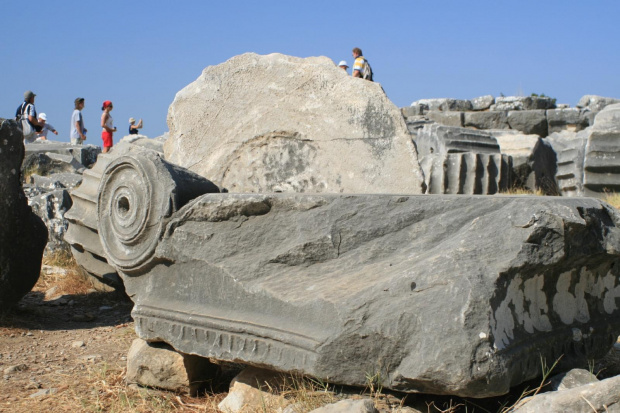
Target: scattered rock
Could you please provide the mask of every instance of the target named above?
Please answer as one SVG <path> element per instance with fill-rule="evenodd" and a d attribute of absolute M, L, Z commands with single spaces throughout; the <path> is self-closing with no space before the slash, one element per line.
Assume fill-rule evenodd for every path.
<path fill-rule="evenodd" d="M 590 383 L 594 383 L 600 381 L 590 372 L 583 369 L 574 369 L 551 377 L 549 384 L 545 389 L 546 390 L 559 391 L 571 389 Z"/>
<path fill-rule="evenodd" d="M 369 399 L 355 400 L 349 400 L 347 399 L 312 410 L 310 413 L 379 413 L 375 407 L 373 401 Z"/>
<path fill-rule="evenodd" d="M 525 399 L 513 410 L 516 413 L 565 412 L 618 412 L 617 406 L 620 402 L 620 376 L 572 388 L 567 390 L 544 393 Z"/>
<path fill-rule="evenodd" d="M 219 366 L 213 364 L 206 358 L 180 353 L 176 351 L 166 343 L 149 343 L 140 339 L 135 339 L 127 356 L 127 368 L 126 379 L 128 383 L 133 383 L 144 386 L 176 391 L 188 392 L 194 396 L 209 386 L 213 379 L 219 375 Z"/>
<path fill-rule="evenodd" d="M 269 391 L 280 389 L 284 383 L 282 374 L 268 370 L 261 369 L 253 367 L 247 367 L 232 380 L 228 395 L 219 403 L 218 408 L 226 413 L 237 413 L 259 409 L 267 409 L 267 411 L 274 411 L 285 408 L 288 403 L 283 397 L 273 394 Z"/>
<path fill-rule="evenodd" d="M 41 397 L 55 394 L 57 391 L 58 390 L 54 388 L 50 388 L 48 389 L 44 389 L 37 392 L 28 396 L 31 398 L 37 398 Z"/>

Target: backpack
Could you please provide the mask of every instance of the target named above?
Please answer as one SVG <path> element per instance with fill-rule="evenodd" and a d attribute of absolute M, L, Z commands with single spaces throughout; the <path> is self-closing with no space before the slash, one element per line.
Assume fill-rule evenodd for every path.
<path fill-rule="evenodd" d="M 23 113 L 26 106 L 27 108 L 28 103 L 24 101 L 17 109 L 16 111 L 15 118 L 16 121 L 20 121 L 23 115 Z"/>
<path fill-rule="evenodd" d="M 364 67 L 362 73 L 362 78 L 371 81 L 373 81 L 373 72 L 371 67 L 367 60 L 364 60 Z"/>

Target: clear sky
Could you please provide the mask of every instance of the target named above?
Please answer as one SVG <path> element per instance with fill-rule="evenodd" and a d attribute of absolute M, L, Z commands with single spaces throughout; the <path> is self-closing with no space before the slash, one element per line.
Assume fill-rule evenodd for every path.
<path fill-rule="evenodd" d="M 32 0 L 25 2 L 9 1 L 2 5 L 2 23 L 0 27 L 0 117 L 13 117 L 26 89 L 37 93 L 35 105 L 60 132 L 58 140 L 67 141 L 74 98 L 86 98 L 84 117 L 89 132 L 87 143 L 101 144 L 100 121 L 102 101 L 112 100 L 115 107 L 112 114 L 119 129 L 115 141 L 125 135 L 129 117 L 144 118 L 143 134 L 155 138 L 168 130 L 166 119 L 168 108 L 177 92 L 197 78 L 205 67 L 221 63 L 236 55 L 248 52 L 267 54 L 275 52 L 301 57 L 326 56 L 337 62 L 343 59 L 351 63 L 351 48 L 360 47 L 390 99 L 399 107 L 406 106 L 419 99 L 447 97 L 469 99 L 484 95 L 546 94 L 572 106 L 585 94 L 620 98 L 619 50 L 620 40 L 620 0 L 611 0 L 413 1 L 322 1 L 245 1 L 161 1 L 45 1 Z"/>

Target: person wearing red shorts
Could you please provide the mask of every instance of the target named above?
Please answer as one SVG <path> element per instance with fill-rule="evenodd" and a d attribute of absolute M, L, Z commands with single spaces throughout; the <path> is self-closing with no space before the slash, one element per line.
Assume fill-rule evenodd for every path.
<path fill-rule="evenodd" d="M 113 125 L 113 119 L 110 113 L 113 108 L 113 105 L 111 101 L 104 101 L 102 107 L 103 113 L 101 119 L 102 132 L 103 148 L 103 153 L 107 153 L 112 148 L 113 144 L 113 134 L 117 129 Z"/>

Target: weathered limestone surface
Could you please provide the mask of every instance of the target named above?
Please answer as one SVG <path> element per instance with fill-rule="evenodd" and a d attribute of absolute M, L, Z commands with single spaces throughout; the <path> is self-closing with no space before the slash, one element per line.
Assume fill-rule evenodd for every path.
<path fill-rule="evenodd" d="M 598 112 L 604 109 L 608 105 L 620 103 L 620 99 L 605 97 L 594 95 L 584 95 L 579 101 L 577 105 L 578 108 L 586 108 L 593 112 Z"/>
<path fill-rule="evenodd" d="M 514 131 L 498 130 L 490 131 L 498 142 L 502 153 L 511 157 L 512 161 L 513 184 L 515 187 L 524 188 L 534 191 L 540 190 L 547 195 L 559 195 L 559 190 L 555 180 L 557 164 L 556 155 L 551 146 L 546 140 L 537 135 L 525 135 Z"/>
<path fill-rule="evenodd" d="M 379 411 L 375 408 L 374 403 L 371 399 L 353 400 L 347 399 L 349 400 L 344 400 L 334 403 L 312 410 L 310 413 L 379 413 Z"/>
<path fill-rule="evenodd" d="M 67 190 L 63 189 L 55 189 L 36 196 L 29 197 L 28 201 L 34 213 L 38 215 L 43 221 L 48 231 L 48 242 L 45 248 L 46 253 L 62 250 L 69 251 L 69 245 L 64 241 L 64 237 L 67 227 L 67 222 L 64 218 L 66 211 L 70 209 L 72 204 L 71 198 Z"/>
<path fill-rule="evenodd" d="M 560 412 L 603 412 L 616 413 L 620 412 L 620 376 L 608 379 L 567 390 L 540 394 L 524 400 L 520 407 L 516 408 L 514 412 L 519 413 Z"/>
<path fill-rule="evenodd" d="M 5 309 L 20 300 L 36 283 L 39 277 L 43 253 L 47 240 L 47 230 L 40 218 L 34 214 L 28 204 L 22 186 L 20 168 L 24 155 L 23 135 L 16 121 L 0 118 L 0 274 L 0 308 Z"/>
<path fill-rule="evenodd" d="M 506 111 L 483 111 L 481 112 L 467 112 L 463 114 L 463 127 L 472 127 L 478 129 L 509 129 Z"/>
<path fill-rule="evenodd" d="M 495 104 L 490 107 L 491 110 L 504 110 L 508 111 L 523 110 L 550 109 L 554 109 L 555 105 L 552 98 L 547 97 L 525 96 L 508 96 L 504 97 L 496 97 Z"/>
<path fill-rule="evenodd" d="M 426 113 L 426 118 L 436 122 L 443 125 L 457 127 L 463 127 L 463 112 L 452 112 L 434 111 L 430 111 Z"/>
<path fill-rule="evenodd" d="M 502 155 L 496 139 L 488 132 L 434 124 L 430 124 L 419 129 L 414 139 L 418 150 L 427 188 L 427 193 L 434 194 L 493 194 L 511 186 L 511 157 Z"/>
<path fill-rule="evenodd" d="M 269 370 L 252 367 L 247 367 L 232 379 L 227 396 L 218 404 L 218 408 L 225 413 L 240 413 L 256 411 L 282 411 L 289 403 L 283 396 L 271 394 L 274 392 L 285 391 L 287 385 L 285 377 L 280 373 Z M 288 386 L 292 385 L 289 378 Z"/>
<path fill-rule="evenodd" d="M 125 379 L 129 383 L 133 383 L 143 386 L 164 389 L 177 392 L 186 392 L 195 395 L 208 387 L 219 374 L 220 368 L 205 358 L 197 356 L 181 354 L 165 343 L 149 343 L 140 339 L 135 339 L 132 344 L 127 356 L 127 371 Z"/>
<path fill-rule="evenodd" d="M 541 197 L 471 197 L 395 195 L 205 194 L 170 215 L 156 211 L 156 203 L 123 202 L 113 196 L 100 196 L 98 211 L 103 248 L 122 275 L 126 290 L 135 302 L 133 313 L 138 334 L 143 340 L 169 342 L 177 351 L 223 360 L 243 362 L 280 371 L 304 373 L 337 383 L 365 385 L 369 372 L 380 373 L 382 386 L 397 390 L 481 397 L 506 393 L 510 387 L 540 374 L 540 357 L 554 361 L 562 354 L 562 366 L 570 368 L 607 353 L 620 332 L 618 276 L 620 252 L 619 213 L 597 200 Z M 135 169 L 144 162 L 138 154 L 127 168 L 107 167 L 101 193 L 116 193 L 115 182 L 134 181 Z M 141 217 L 159 214 L 158 229 L 148 232 L 139 244 L 124 243 L 125 233 L 149 228 Z"/>
<path fill-rule="evenodd" d="M 620 192 L 620 102 L 607 106 L 597 114 L 589 134 L 585 150 L 584 169 L 584 195 L 601 197 L 607 192 Z"/>
<path fill-rule="evenodd" d="M 548 136 L 546 140 L 552 147 L 557 157 L 557 165 L 556 180 L 558 188 L 563 196 L 583 196 L 584 192 L 583 183 L 585 149 L 588 139 L 589 129 L 577 133 L 568 131 L 556 132 Z"/>
<path fill-rule="evenodd" d="M 170 136 L 164 145 L 166 159 L 206 177 L 232 192 L 423 193 L 423 177 L 418 164 L 416 152 L 399 109 L 389 100 L 378 83 L 368 82 L 349 76 L 326 57 L 297 58 L 280 54 L 260 55 L 248 53 L 233 58 L 219 65 L 207 67 L 198 79 L 177 93 L 168 113 Z"/>
<path fill-rule="evenodd" d="M 87 167 L 93 164 L 97 161 L 97 157 L 101 152 L 101 148 L 92 144 L 82 145 L 74 145 L 67 143 L 51 141 L 47 140 L 48 141 L 36 141 L 32 143 L 25 143 L 26 157 L 35 154 L 44 153 L 54 153 L 62 155 L 68 155 L 72 157 L 81 164 Z"/>
<path fill-rule="evenodd" d="M 167 216 L 198 195 L 211 192 L 219 192 L 219 188 L 206 179 L 163 160 L 162 154 L 147 147 L 127 142 L 121 142 L 111 152 L 99 155 L 98 160 L 94 167 L 84 172 L 82 185 L 71 193 L 73 205 L 65 216 L 69 223 L 65 237 L 77 262 L 87 274 L 92 277 L 97 288 L 103 290 L 122 289 L 122 283 L 115 268 L 108 263 L 108 256 L 100 241 L 100 232 L 108 229 L 99 227 L 98 218 L 98 206 L 102 199 L 119 203 L 120 218 L 137 219 L 133 213 L 137 205 L 146 205 L 154 211 L 155 215 L 147 217 L 139 215 L 150 223 L 145 233 L 152 234 L 161 226 L 158 221 L 161 215 Z M 111 184 L 103 191 L 104 172 L 111 164 L 116 168 L 132 170 L 132 176 L 125 181 Z M 143 234 L 135 233 L 133 228 L 129 228 L 123 241 L 132 244 L 137 242 L 148 251 L 149 246 L 137 237 Z M 133 158 L 138 154 L 144 155 L 140 158 L 144 164 L 137 164 Z"/>
<path fill-rule="evenodd" d="M 590 125 L 590 119 L 589 115 L 591 112 L 583 109 L 575 108 L 564 108 L 562 109 L 550 109 L 546 111 L 546 114 L 548 126 L 548 133 L 560 132 L 564 130 L 575 132 L 577 132 L 586 128 Z"/>
<path fill-rule="evenodd" d="M 472 99 L 471 102 L 472 110 L 476 111 L 480 111 L 489 109 L 495 102 L 495 98 L 491 95 L 487 95 Z"/>
<path fill-rule="evenodd" d="M 581 386 L 586 384 L 598 382 L 599 381 L 596 376 L 589 371 L 584 369 L 572 369 L 572 370 L 553 376 L 549 381 L 548 386 L 545 386 L 545 390 L 558 391 L 566 390 Z"/>
<path fill-rule="evenodd" d="M 525 134 L 536 134 L 542 136 L 547 136 L 547 132 L 548 128 L 546 114 L 544 110 L 519 110 L 515 111 L 509 111 L 507 115 L 507 121 L 511 129 L 519 131 Z"/>

